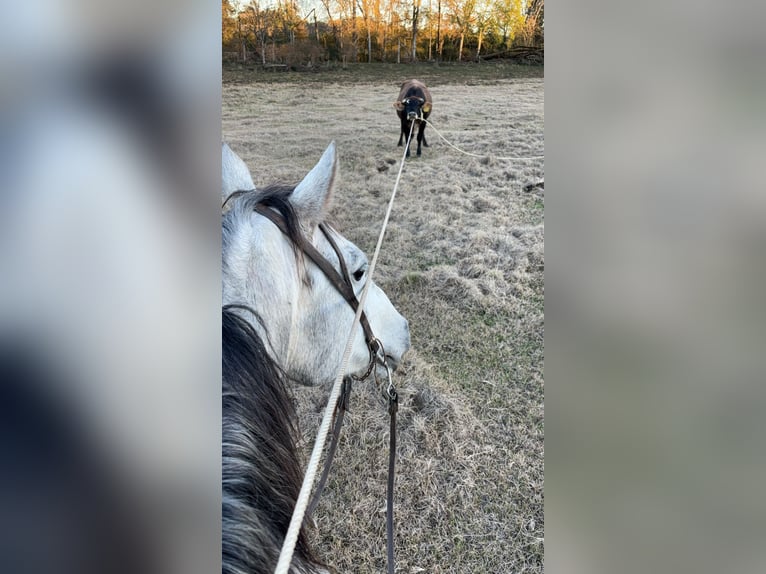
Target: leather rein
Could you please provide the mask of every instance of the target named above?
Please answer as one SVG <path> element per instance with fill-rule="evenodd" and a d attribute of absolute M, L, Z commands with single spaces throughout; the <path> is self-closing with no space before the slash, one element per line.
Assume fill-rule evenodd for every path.
<path fill-rule="evenodd" d="M 376 361 L 380 360 L 387 374 L 387 385 L 385 391 L 389 404 L 390 426 L 389 461 L 387 492 L 387 518 L 386 522 L 387 538 L 387 562 L 389 574 L 394 574 L 393 498 L 396 444 L 396 415 L 398 408 L 398 395 L 393 384 L 382 343 L 375 336 L 363 309 L 359 318 L 370 354 L 370 361 L 365 373 L 361 376 L 350 375 L 344 378 L 342 390 L 335 408 L 332 438 L 325 461 L 324 467 L 313 498 L 309 506 L 304 520 L 304 524 L 308 521 L 316 507 L 326 484 L 337 447 L 344 416 L 348 408 L 353 379 L 359 381 L 367 378 L 375 369 Z M 319 228 L 332 247 L 339 261 L 341 273 L 300 233 L 294 239 L 298 248 L 315 263 L 356 313 L 359 305 L 345 260 L 327 225 L 320 223 Z M 254 210 L 274 223 L 290 239 L 288 228 L 282 215 L 265 205 L 258 203 Z M 375 371 L 376 383 L 380 382 Z"/>

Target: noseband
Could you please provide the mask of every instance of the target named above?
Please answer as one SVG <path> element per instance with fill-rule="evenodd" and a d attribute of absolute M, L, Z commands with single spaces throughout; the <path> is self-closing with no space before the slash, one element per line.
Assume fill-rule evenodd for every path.
<path fill-rule="evenodd" d="M 301 251 L 306 255 L 319 267 L 330 282 L 349 304 L 355 313 L 358 308 L 359 302 L 354 291 L 352 282 L 344 258 L 327 225 L 320 223 L 319 227 L 335 252 L 340 264 L 341 274 L 336 270 L 329 260 L 322 255 L 301 233 L 296 236 L 295 242 Z M 360 323 L 365 335 L 365 339 L 370 355 L 370 360 L 366 372 L 361 376 L 350 375 L 356 380 L 362 380 L 368 377 L 374 368 L 376 359 L 379 352 L 385 357 L 382 345 L 375 336 L 363 309 L 360 318 Z M 282 215 L 262 203 L 256 205 L 255 210 L 276 225 L 286 236 L 290 237 L 287 225 Z"/>

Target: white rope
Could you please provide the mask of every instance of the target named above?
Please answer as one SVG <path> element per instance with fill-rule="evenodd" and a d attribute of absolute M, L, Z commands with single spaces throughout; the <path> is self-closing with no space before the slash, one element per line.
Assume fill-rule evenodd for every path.
<path fill-rule="evenodd" d="M 474 154 L 463 150 L 457 147 L 447 140 L 429 120 L 423 118 L 422 120 L 432 127 L 439 137 L 452 148 L 463 154 L 470 156 L 479 158 L 490 157 L 501 160 L 529 160 L 544 159 L 544 155 L 539 156 L 519 157 L 501 157 L 488 154 Z"/>
<path fill-rule="evenodd" d="M 366 299 L 386 229 L 392 209 L 404 164 L 406 152 L 409 146 L 415 121 L 411 128 L 403 154 L 400 167 L 371 262 L 353 321 L 342 359 L 340 371 L 333 385 L 307 468 L 304 479 L 280 554 L 276 569 L 274 574 L 288 574 L 295 546 L 304 518 L 313 485 L 332 420 L 334 410 L 341 388 L 344 375 L 347 368 L 361 314 L 364 308 Z"/>

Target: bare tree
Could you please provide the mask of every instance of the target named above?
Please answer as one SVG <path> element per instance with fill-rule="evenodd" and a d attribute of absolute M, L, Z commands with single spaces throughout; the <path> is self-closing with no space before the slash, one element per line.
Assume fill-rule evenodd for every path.
<path fill-rule="evenodd" d="M 476 21 L 478 34 L 476 56 L 477 61 L 480 55 L 483 41 L 486 32 L 494 26 L 494 14 L 484 6 L 477 12 Z"/>
<path fill-rule="evenodd" d="M 262 66 L 266 64 L 266 46 L 268 39 L 268 15 L 260 8 L 258 0 L 252 0 L 250 4 L 239 14 L 240 19 L 246 22 L 259 48 Z"/>
<path fill-rule="evenodd" d="M 358 6 L 362 13 L 363 19 L 365 25 L 367 40 L 367 51 L 368 57 L 367 59 L 368 63 L 372 62 L 372 40 L 371 29 L 370 12 L 372 8 L 372 0 L 358 0 Z"/>
<path fill-rule="evenodd" d="M 330 8 L 330 0 L 320 0 L 325 9 L 327 13 L 328 17 L 328 22 L 332 30 L 334 40 L 336 45 L 342 53 L 343 47 L 343 42 L 342 27 L 340 27 L 340 31 L 336 20 L 333 17 Z"/>
<path fill-rule="evenodd" d="M 357 61 L 358 53 L 358 36 L 357 13 L 357 0 L 336 0 L 340 15 L 341 27 L 346 29 L 350 28 L 351 36 L 351 46 L 341 50 L 344 57 L 350 49 L 351 61 Z"/>
<path fill-rule="evenodd" d="M 352 8 L 352 41 L 353 49 L 352 58 L 353 62 L 358 62 L 358 36 L 357 13 L 357 4 L 356 0 L 351 0 Z"/>
<path fill-rule="evenodd" d="M 417 61 L 417 40 L 418 24 L 420 12 L 421 0 L 413 0 L 412 23 L 411 57 L 412 61 Z"/>
<path fill-rule="evenodd" d="M 437 38 L 436 42 L 437 46 L 437 50 L 440 61 L 443 56 L 443 43 L 444 41 L 441 33 L 442 15 L 442 0 L 438 0 L 438 8 L 437 31 Z"/>
<path fill-rule="evenodd" d="M 458 0 L 450 0 L 450 7 L 452 14 L 452 20 L 457 24 L 459 35 L 458 61 L 462 61 L 462 56 L 465 38 L 466 34 L 470 31 L 476 17 L 475 13 L 477 0 L 463 0 L 462 3 Z"/>
<path fill-rule="evenodd" d="M 384 15 L 384 0 L 371 0 L 372 4 L 372 9 L 373 19 L 375 23 L 375 36 L 379 53 L 382 57 L 383 61 L 385 61 L 385 48 L 384 50 L 385 41 L 386 25 Z"/>
<path fill-rule="evenodd" d="M 524 38 L 525 44 L 530 45 L 542 44 L 544 36 L 544 0 L 530 0 L 527 7 L 524 24 L 522 28 L 522 34 Z"/>
<path fill-rule="evenodd" d="M 432 4 L 432 0 L 429 0 L 428 13 L 428 28 L 429 32 L 428 41 L 428 60 L 431 61 L 432 59 L 433 27 L 432 24 L 433 23 Z"/>
<path fill-rule="evenodd" d="M 429 0 L 425 9 L 422 0 L 320 0 L 321 4 L 301 18 L 297 0 L 270 0 L 267 8 L 264 0 L 248 0 L 244 7 L 235 10 L 233 0 L 222 0 L 222 34 L 225 53 L 243 59 L 254 58 L 254 52 L 259 52 L 261 64 L 273 60 L 325 57 L 371 62 L 375 59 L 416 62 L 421 58 L 432 60 L 498 57 L 515 45 L 542 46 L 544 30 L 544 0 Z M 328 28 L 322 33 L 321 18 L 327 22 Z M 322 54 L 321 42 L 329 53 Z M 366 50 L 366 59 L 358 52 Z M 325 14 L 323 19 L 318 11 Z"/>
<path fill-rule="evenodd" d="M 388 14 L 388 19 L 384 28 L 382 44 L 382 56 L 384 61 L 386 61 L 387 53 L 387 42 L 392 34 L 398 38 L 398 34 L 395 32 L 398 19 L 397 5 L 399 0 L 387 0 L 387 6 L 386 10 Z"/>

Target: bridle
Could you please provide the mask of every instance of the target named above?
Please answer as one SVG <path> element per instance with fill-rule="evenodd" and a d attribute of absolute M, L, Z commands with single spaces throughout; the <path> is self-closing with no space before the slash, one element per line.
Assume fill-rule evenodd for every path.
<path fill-rule="evenodd" d="M 339 261 L 341 273 L 338 272 L 328 259 L 323 256 L 301 233 L 294 238 L 297 247 L 317 265 L 330 282 L 349 304 L 355 313 L 359 305 L 345 260 L 327 225 L 320 222 L 319 228 L 332 247 Z M 360 322 L 370 354 L 370 360 L 365 373 L 360 376 L 350 375 L 356 380 L 360 381 L 367 378 L 373 370 L 378 357 L 385 361 L 385 354 L 382 344 L 375 336 L 363 309 L 360 318 Z M 288 228 L 283 216 L 264 204 L 260 203 L 255 205 L 255 211 L 267 218 L 289 237 Z"/>
<path fill-rule="evenodd" d="M 370 361 L 364 374 L 360 376 L 350 375 L 352 379 L 359 381 L 366 379 L 375 369 L 376 362 L 380 362 L 385 369 L 387 377 L 386 395 L 388 399 L 390 420 L 389 465 L 387 488 L 387 517 L 386 521 L 387 539 L 387 561 L 389 574 L 394 574 L 393 496 L 396 444 L 396 415 L 398 408 L 398 396 L 392 380 L 383 345 L 375 336 L 363 309 L 360 318 L 370 356 Z M 292 238 L 299 249 L 315 263 L 356 313 L 359 305 L 345 260 L 327 225 L 320 222 L 319 227 L 336 254 L 341 270 L 340 274 L 327 258 L 322 255 L 301 233 L 291 236 L 285 219 L 280 213 L 261 203 L 255 205 L 255 211 L 267 218 L 279 228 L 288 238 Z M 346 376 L 335 410 L 335 420 L 332 432 L 332 438 L 325 461 L 324 467 L 313 498 L 309 505 L 304 520 L 304 524 L 309 520 L 318 503 L 327 481 L 339 438 L 345 412 L 347 410 L 352 386 L 351 379 Z M 380 383 L 375 372 L 376 382 Z"/>

